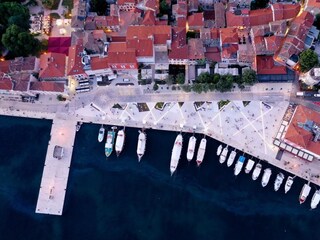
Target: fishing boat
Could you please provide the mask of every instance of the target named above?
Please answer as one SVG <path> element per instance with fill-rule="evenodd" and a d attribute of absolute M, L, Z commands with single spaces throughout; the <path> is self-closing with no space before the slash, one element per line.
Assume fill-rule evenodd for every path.
<path fill-rule="evenodd" d="M 278 173 L 276 179 L 274 183 L 274 190 L 277 191 L 278 191 L 280 187 L 283 182 L 284 178 L 284 174 L 282 173 Z"/>
<path fill-rule="evenodd" d="M 257 164 L 256 165 L 253 171 L 252 176 L 252 180 L 254 180 L 254 181 L 258 179 L 256 178 L 258 178 L 260 174 L 262 169 L 262 165 L 259 163 Z"/>
<path fill-rule="evenodd" d="M 309 185 L 309 182 L 308 184 L 304 184 L 303 188 L 302 189 L 300 194 L 299 199 L 300 204 L 304 203 L 310 192 L 311 188 Z"/>
<path fill-rule="evenodd" d="M 225 161 L 228 153 L 228 146 L 226 146 L 223 150 L 220 156 L 219 161 L 222 165 Z"/>
<path fill-rule="evenodd" d="M 313 195 L 311 202 L 311 209 L 315 209 L 319 203 L 320 199 L 320 190 L 316 190 L 314 194 Z"/>
<path fill-rule="evenodd" d="M 291 188 L 294 181 L 294 177 L 290 176 L 288 176 L 288 177 L 285 184 L 285 193 L 287 193 Z"/>
<path fill-rule="evenodd" d="M 126 130 L 122 129 L 118 131 L 116 141 L 115 148 L 117 156 L 119 156 L 123 149 L 125 140 L 125 131 Z"/>
<path fill-rule="evenodd" d="M 196 162 L 198 167 L 200 166 L 204 158 L 206 147 L 207 140 L 204 138 L 203 137 L 200 143 L 199 149 L 198 149 Z"/>
<path fill-rule="evenodd" d="M 138 142 L 137 147 L 137 151 L 138 161 L 140 162 L 141 159 L 145 152 L 146 142 L 146 133 L 143 131 L 139 131 Z"/>
<path fill-rule="evenodd" d="M 114 141 L 115 137 L 115 131 L 116 127 L 112 127 L 112 130 L 107 132 L 107 137 L 105 145 L 105 153 L 106 157 L 109 157 L 111 154 L 113 150 Z"/>
<path fill-rule="evenodd" d="M 230 167 L 233 163 L 236 156 L 236 151 L 235 150 L 231 151 L 231 152 L 227 161 L 227 166 Z"/>
<path fill-rule="evenodd" d="M 262 182 L 261 180 L 262 187 L 265 187 L 268 183 L 270 179 L 270 177 L 272 173 L 271 169 L 270 168 L 266 168 L 264 171 L 264 173 L 262 177 Z"/>
<path fill-rule="evenodd" d="M 217 148 L 217 156 L 219 156 L 221 154 L 223 146 L 222 148 L 222 145 L 218 145 L 220 146 Z"/>
<path fill-rule="evenodd" d="M 245 167 L 245 173 L 248 174 L 249 174 L 251 170 L 252 170 L 255 163 L 252 159 L 249 159 Z"/>
<path fill-rule="evenodd" d="M 183 139 L 181 134 L 178 134 L 176 138 L 173 146 L 171 158 L 170 167 L 171 177 L 175 171 L 178 165 L 179 160 L 181 155 L 182 145 Z"/>
<path fill-rule="evenodd" d="M 193 159 L 194 155 L 196 142 L 196 138 L 193 136 L 192 135 L 189 139 L 188 145 L 187 156 L 187 160 L 190 161 Z"/>
<path fill-rule="evenodd" d="M 234 175 L 236 176 L 241 172 L 245 159 L 245 157 L 244 156 L 240 156 L 235 166 L 234 171 Z"/>
<path fill-rule="evenodd" d="M 101 142 L 104 140 L 105 130 L 106 129 L 102 126 L 104 125 L 102 125 L 99 130 L 98 137 L 98 141 Z"/>

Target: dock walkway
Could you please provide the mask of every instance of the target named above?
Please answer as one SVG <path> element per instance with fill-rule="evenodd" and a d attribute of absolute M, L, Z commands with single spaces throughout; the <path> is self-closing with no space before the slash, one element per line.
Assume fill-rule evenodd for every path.
<path fill-rule="evenodd" d="M 51 138 L 49 142 L 45 162 L 39 193 L 36 209 L 36 213 L 58 215 L 62 215 L 70 167 L 73 148 L 76 132 L 76 121 L 56 117 L 53 120 L 51 131 Z M 55 146 L 59 146 L 63 148 L 63 156 L 59 159 L 54 157 L 54 152 Z"/>

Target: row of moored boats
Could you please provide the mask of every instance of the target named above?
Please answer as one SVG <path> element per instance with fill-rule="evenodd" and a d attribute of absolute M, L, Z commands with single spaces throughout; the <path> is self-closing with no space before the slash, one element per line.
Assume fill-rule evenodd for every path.
<path fill-rule="evenodd" d="M 236 156 L 236 151 L 232 150 L 230 154 L 228 160 L 227 158 L 228 150 L 228 146 L 224 147 L 220 145 L 217 150 L 217 154 L 219 157 L 219 161 L 222 165 L 227 159 L 227 166 L 230 167 L 233 163 Z M 253 168 L 252 177 L 253 180 L 257 180 L 260 175 L 262 171 L 262 165 L 258 162 L 255 166 L 255 161 L 249 158 L 245 166 L 245 174 L 249 174 Z M 304 203 L 310 192 L 311 188 L 309 184 L 304 184 L 300 194 L 299 199 L 300 204 Z M 262 176 L 261 183 L 262 187 L 266 187 L 269 182 L 270 178 L 272 174 L 272 170 L 269 168 L 265 168 Z M 234 175 L 237 176 L 241 171 L 244 165 L 245 160 L 245 156 L 240 156 L 237 161 L 235 165 L 234 171 Z M 284 173 L 278 173 L 274 182 L 274 190 L 277 191 L 279 190 L 285 178 Z M 320 190 L 316 190 L 312 198 L 311 203 L 311 207 L 312 209 L 316 208 L 319 203 L 320 199 Z M 284 189 L 286 194 L 290 190 L 293 184 L 295 177 L 289 176 L 288 177 L 285 183 Z"/>
<path fill-rule="evenodd" d="M 112 154 L 113 150 L 114 147 L 118 157 L 122 151 L 124 147 L 125 139 L 125 128 L 122 129 L 117 132 L 116 131 L 117 127 L 111 127 L 111 130 L 108 131 L 107 134 L 105 145 L 105 153 L 106 157 L 108 157 Z M 140 161 L 145 152 L 146 140 L 146 134 L 142 129 L 139 133 L 137 147 L 137 152 L 138 160 Z M 98 141 L 100 142 L 104 141 L 105 135 L 105 129 L 103 125 L 102 125 L 99 130 L 98 137 Z"/>

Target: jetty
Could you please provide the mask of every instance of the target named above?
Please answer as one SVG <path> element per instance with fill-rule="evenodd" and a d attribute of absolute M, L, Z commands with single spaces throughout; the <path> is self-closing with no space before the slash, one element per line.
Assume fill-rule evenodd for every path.
<path fill-rule="evenodd" d="M 56 215 L 62 215 L 70 167 L 73 148 L 76 132 L 77 121 L 60 118 L 55 118 L 53 119 L 50 137 L 45 161 L 36 209 L 36 213 Z"/>

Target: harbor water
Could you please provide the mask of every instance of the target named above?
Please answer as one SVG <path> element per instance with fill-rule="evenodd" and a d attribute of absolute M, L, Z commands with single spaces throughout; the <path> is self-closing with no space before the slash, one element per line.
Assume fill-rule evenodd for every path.
<path fill-rule="evenodd" d="M 97 139 L 100 125 L 83 124 L 76 137 L 63 216 L 36 215 L 35 210 L 47 147 L 50 136 L 51 121 L 8 117 L 0 116 L 0 232 L 1 240 L 33 240 L 37 239 L 56 240 L 66 239 L 70 240 L 113 239 L 129 240 L 142 239 L 184 239 L 290 239 L 313 238 L 320 235 L 318 224 L 320 209 L 310 210 L 310 200 L 315 189 L 312 185 L 312 191 L 304 205 L 299 205 L 298 198 L 304 182 L 296 178 L 292 189 L 285 196 L 283 184 L 277 193 L 272 188 L 278 170 L 261 161 L 263 168 L 271 167 L 272 173 L 270 181 L 266 188 L 261 188 L 261 175 L 257 181 L 252 181 L 251 174 L 245 174 L 244 169 L 236 178 L 233 174 L 234 163 L 229 169 L 225 163 L 221 165 L 216 154 L 216 150 L 220 143 L 209 138 L 203 163 L 197 169 L 195 159 L 188 164 L 186 157 L 189 134 L 183 134 L 184 140 L 182 154 L 177 171 L 170 177 L 170 160 L 172 147 L 177 133 L 146 129 L 147 139 L 146 151 L 140 163 L 137 159 L 136 150 L 139 129 L 126 128 L 126 139 L 124 149 L 117 159 L 115 151 L 107 161 L 104 154 L 104 141 L 100 144 Z M 202 135 L 196 135 L 198 148 Z M 242 153 L 238 152 L 236 160 Z"/>

